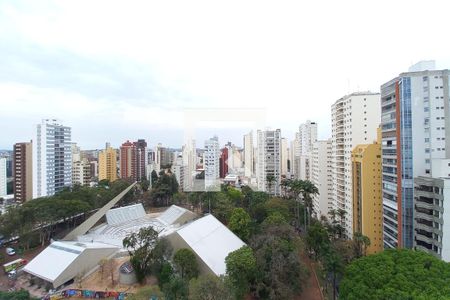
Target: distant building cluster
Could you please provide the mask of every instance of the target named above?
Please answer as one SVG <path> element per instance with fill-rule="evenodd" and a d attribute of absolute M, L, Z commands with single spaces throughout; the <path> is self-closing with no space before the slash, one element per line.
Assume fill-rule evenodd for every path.
<path fill-rule="evenodd" d="M 339 98 L 331 107 L 331 138 L 318 141 L 318 124 L 309 120 L 300 125 L 293 140 L 283 137 L 280 129 L 268 129 L 252 131 L 243 136 L 242 148 L 230 142 L 222 144 L 218 136 L 209 138 L 198 148 L 195 140 L 189 140 L 179 149 L 172 149 L 159 144 L 151 150 L 145 140 L 126 141 L 116 149 L 107 144 L 103 150 L 81 150 L 71 139 L 71 129 L 56 120 L 44 120 L 37 126 L 34 141 L 15 144 L 11 155 L 0 155 L 0 197 L 7 195 L 7 178 L 12 175 L 14 198 L 18 201 L 27 201 L 33 198 L 52 195 L 66 187 L 76 185 L 91 185 L 103 180 L 114 181 L 118 178 L 128 179 L 132 181 L 151 180 L 151 173 L 170 172 L 175 175 L 182 191 L 214 190 L 224 183 L 239 187 L 243 184 L 279 197 L 283 180 L 293 179 L 308 180 L 317 186 L 319 193 L 312 198 L 315 216 L 338 219 L 344 227 L 346 236 L 351 238 L 356 231 L 370 237 L 369 253 L 379 252 L 384 248 L 406 247 L 424 250 L 450 262 L 450 232 L 447 232 L 450 206 L 450 141 L 449 70 L 436 70 L 434 61 L 425 61 L 412 66 L 409 70 L 381 85 L 379 92 L 354 92 Z"/>

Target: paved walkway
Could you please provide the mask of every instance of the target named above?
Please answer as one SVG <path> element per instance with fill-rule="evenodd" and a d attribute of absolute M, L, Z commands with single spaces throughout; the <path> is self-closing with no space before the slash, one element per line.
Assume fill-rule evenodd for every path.
<path fill-rule="evenodd" d="M 297 300 L 323 300 L 323 298 L 320 289 L 311 261 L 308 256 L 304 253 L 302 253 L 301 258 L 302 263 L 307 267 L 310 274 L 309 278 L 308 278 L 303 286 L 303 290 L 299 297 L 298 296 Z"/>

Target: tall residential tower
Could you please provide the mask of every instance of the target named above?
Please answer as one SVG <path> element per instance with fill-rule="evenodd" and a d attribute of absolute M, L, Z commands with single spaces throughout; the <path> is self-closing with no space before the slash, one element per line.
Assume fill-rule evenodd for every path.
<path fill-rule="evenodd" d="M 13 177 L 14 181 L 13 185 L 14 193 L 14 197 L 16 201 L 24 202 L 32 199 L 33 195 L 33 184 L 32 177 L 33 173 L 32 168 L 32 142 L 25 142 L 23 143 L 18 143 L 14 144 L 13 165 Z"/>
<path fill-rule="evenodd" d="M 410 68 L 409 72 L 403 73 L 381 86 L 382 130 L 383 197 L 383 222 L 384 248 L 390 248 L 401 247 L 410 248 L 414 247 L 414 179 L 419 176 L 434 177 L 433 168 L 443 162 L 439 159 L 450 158 L 450 139 L 449 70 L 436 70 L 433 61 L 419 63 Z"/>
<path fill-rule="evenodd" d="M 377 131 L 380 121 L 380 94 L 368 92 L 360 92 L 347 95 L 341 98 L 334 103 L 331 108 L 332 118 L 332 151 L 333 159 L 332 163 L 333 173 L 333 205 L 335 210 L 340 209 L 346 211 L 345 222 L 346 236 L 351 237 L 352 235 L 353 222 L 352 219 L 353 213 L 352 170 L 351 155 L 355 145 L 371 143 L 377 139 Z"/>
<path fill-rule="evenodd" d="M 33 194 L 33 198 L 50 196 L 60 191 L 65 187 L 71 186 L 72 182 L 72 163 L 71 140 L 71 127 L 63 126 L 57 119 L 44 119 L 36 128 L 36 135 L 33 141 Z"/>
<path fill-rule="evenodd" d="M 276 195 L 280 195 L 281 189 L 280 190 L 281 176 L 281 129 L 275 130 L 258 130 L 257 135 L 257 178 L 258 190 L 267 192 Z"/>

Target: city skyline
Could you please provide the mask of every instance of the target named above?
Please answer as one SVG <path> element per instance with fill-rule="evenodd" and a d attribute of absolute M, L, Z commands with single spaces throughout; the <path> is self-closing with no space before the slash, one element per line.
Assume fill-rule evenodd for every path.
<path fill-rule="evenodd" d="M 159 142 L 172 147 L 183 144 L 183 109 L 212 108 L 261 108 L 266 110 L 267 126 L 281 129 L 285 138 L 292 139 L 298 125 L 309 119 L 319 123 L 318 137 L 322 140 L 331 136 L 330 105 L 344 95 L 358 91 L 378 92 L 381 84 L 419 60 L 436 59 L 438 70 L 448 67 L 450 45 L 441 42 L 437 48 L 433 42 L 442 39 L 440 28 L 446 28 L 446 9 L 436 10 L 437 5 L 408 2 L 408 8 L 399 3 L 389 3 L 390 11 L 380 2 L 362 5 L 357 2 L 340 3 L 330 2 L 304 4 L 283 2 L 274 6 L 258 2 L 218 4 L 203 2 L 178 3 L 179 11 L 164 3 L 129 4 L 125 7 L 107 2 L 91 3 L 89 12 L 74 3 L 46 1 L 38 4 L 26 1 L 0 4 L 0 90 L 1 96 L 0 126 L 16 125 L 1 135 L 0 148 L 10 149 L 15 142 L 31 140 L 34 125 L 46 118 L 57 118 L 74 128 L 73 138 L 84 149 L 99 148 L 106 140 L 116 145 L 127 139 L 145 138 L 152 146 Z M 200 142 L 215 134 L 239 144 L 240 138 L 248 129 L 235 134 L 229 129 L 224 132 L 212 132 L 196 139 Z M 399 43 L 397 34 L 386 34 L 393 28 L 400 28 L 408 23 Z M 389 25 L 379 22 L 380 15 L 390 19 Z M 437 30 L 428 30 L 424 23 L 431 23 Z M 407 22 L 416 15 L 422 22 Z M 420 44 L 415 42 L 414 36 L 422 36 Z M 384 46 L 396 43 L 396 48 Z M 98 22 L 98 15 L 102 15 L 102 22 Z M 408 13 L 395 14 L 395 10 Z M 335 8 L 342 13 L 334 14 Z"/>

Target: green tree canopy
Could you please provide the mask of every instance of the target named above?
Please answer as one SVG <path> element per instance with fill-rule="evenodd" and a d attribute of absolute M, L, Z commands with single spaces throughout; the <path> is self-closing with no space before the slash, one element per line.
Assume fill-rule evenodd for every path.
<path fill-rule="evenodd" d="M 285 220 L 289 221 L 292 219 L 291 210 L 290 212 L 289 202 L 284 199 L 278 198 L 272 198 L 265 202 L 264 206 L 266 211 L 266 216 L 270 215 L 274 213 L 278 213 L 282 215 L 285 219 Z"/>
<path fill-rule="evenodd" d="M 228 224 L 229 229 L 232 231 L 243 240 L 246 241 L 249 239 L 251 230 L 251 219 L 248 213 L 242 208 L 235 208 L 232 213 Z"/>
<path fill-rule="evenodd" d="M 153 299 L 150 297 L 155 297 L 158 299 L 163 299 L 163 294 L 160 290 L 158 286 L 146 286 L 142 288 L 141 288 L 134 293 L 126 297 L 127 300 L 146 300 Z"/>
<path fill-rule="evenodd" d="M 263 221 L 262 225 L 265 226 L 282 225 L 286 225 L 288 224 L 284 216 L 279 212 L 275 212 L 271 214 Z"/>
<path fill-rule="evenodd" d="M 195 254 L 190 250 L 186 248 L 182 248 L 176 251 L 173 259 L 177 269 L 180 272 L 181 278 L 189 280 L 198 276 L 199 270 L 198 263 Z"/>
<path fill-rule="evenodd" d="M 437 299 L 448 299 L 450 294 L 450 264 L 440 260 L 429 254 L 424 252 L 404 249 L 389 249 L 380 253 L 360 258 L 355 260 L 347 266 L 340 287 L 340 295 L 342 299 Z"/>
<path fill-rule="evenodd" d="M 249 290 L 255 276 L 256 266 L 256 261 L 251 248 L 247 246 L 244 246 L 239 249 L 232 252 L 227 256 L 225 260 L 226 264 L 226 273 L 230 280 L 235 295 L 237 299 L 241 299 Z"/>
<path fill-rule="evenodd" d="M 30 300 L 39 299 L 37 298 L 31 297 L 28 291 L 24 290 L 22 290 L 18 291 L 8 292 L 0 291 L 0 300 Z"/>
<path fill-rule="evenodd" d="M 304 280 L 306 273 L 306 268 L 300 263 L 299 252 L 301 243 L 298 236 L 291 226 L 285 224 L 283 225 L 274 225 L 266 227 L 262 232 L 252 238 L 250 244 L 253 249 L 256 260 L 256 279 L 255 288 L 257 295 L 260 299 L 294 299 L 300 290 L 302 281 Z"/>
<path fill-rule="evenodd" d="M 189 291 L 187 282 L 181 278 L 177 276 L 173 276 L 168 283 L 167 283 L 163 286 L 163 290 L 165 297 L 166 300 L 187 300 Z"/>
<path fill-rule="evenodd" d="M 194 300 L 231 300 L 232 298 L 230 292 L 227 288 L 223 277 L 219 277 L 209 274 L 207 275 L 203 275 L 191 280 L 189 284 L 189 299 Z"/>
<path fill-rule="evenodd" d="M 315 257 L 317 258 L 326 254 L 329 249 L 330 249 L 331 245 L 328 232 L 325 226 L 318 221 L 314 221 L 310 226 L 307 233 L 306 240 L 307 245 L 310 250 L 314 251 Z"/>
<path fill-rule="evenodd" d="M 152 251 L 157 243 L 158 239 L 158 234 L 151 226 L 146 228 L 141 228 L 138 233 L 133 233 L 126 237 L 123 241 L 123 246 L 128 249 L 130 256 L 130 261 L 134 269 L 137 278 L 139 282 L 143 282 L 144 278 L 150 271 L 151 266 L 153 261 Z"/>

